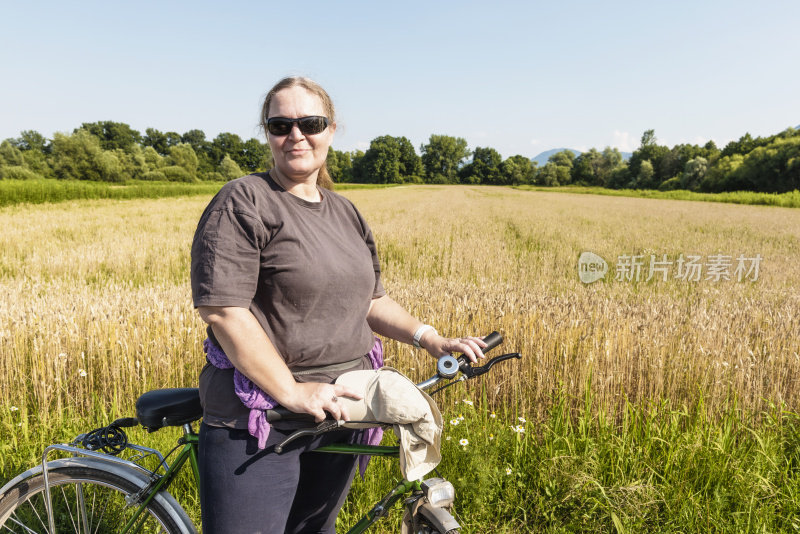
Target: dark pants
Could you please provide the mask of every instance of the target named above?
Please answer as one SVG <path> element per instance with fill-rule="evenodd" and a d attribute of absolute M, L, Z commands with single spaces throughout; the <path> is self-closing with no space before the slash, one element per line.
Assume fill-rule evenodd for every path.
<path fill-rule="evenodd" d="M 265 450 L 257 450 L 257 441 L 247 431 L 216 427 L 201 424 L 199 441 L 200 489 L 203 533 L 208 534 L 255 534 L 310 533 L 331 534 L 335 532 L 335 520 L 349 490 L 355 470 L 356 455 L 311 452 L 316 448 L 332 443 L 353 443 L 359 440 L 362 430 L 344 430 L 327 433 L 315 438 L 307 437 L 301 438 L 288 445 L 280 455 L 274 452 L 274 445 L 290 434 L 292 430 L 272 427 Z"/>

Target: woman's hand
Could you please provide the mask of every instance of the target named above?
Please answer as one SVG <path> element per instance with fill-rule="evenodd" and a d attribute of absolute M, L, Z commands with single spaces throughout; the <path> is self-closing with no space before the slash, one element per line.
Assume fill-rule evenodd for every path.
<path fill-rule="evenodd" d="M 310 382 L 308 383 L 295 383 L 294 393 L 291 401 L 281 403 L 286 408 L 295 413 L 308 413 L 314 416 L 316 422 L 321 422 L 326 418 L 325 411 L 329 412 L 334 419 L 349 421 L 349 415 L 343 403 L 339 402 L 339 397 L 347 397 L 358 400 L 363 399 L 362 395 L 350 388 L 339 384 L 333 384 Z"/>
<path fill-rule="evenodd" d="M 470 336 L 458 338 L 447 338 L 437 334 L 434 330 L 430 330 L 422 335 L 419 342 L 421 347 L 425 348 L 432 356 L 437 357 L 450 353 L 457 352 L 462 353 L 473 363 L 477 362 L 478 358 L 486 358 L 481 349 L 486 347 L 487 345 L 480 337 Z"/>

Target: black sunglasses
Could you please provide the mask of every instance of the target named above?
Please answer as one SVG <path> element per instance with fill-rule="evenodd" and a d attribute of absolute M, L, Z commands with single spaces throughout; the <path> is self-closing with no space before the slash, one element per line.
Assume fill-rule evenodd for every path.
<path fill-rule="evenodd" d="M 290 133 L 294 124 L 297 124 L 300 131 L 305 135 L 313 135 L 321 133 L 327 128 L 329 123 L 328 118 L 321 116 L 308 116 L 295 119 L 280 117 L 275 117 L 267 119 L 267 129 L 270 134 L 278 136 L 284 136 Z"/>

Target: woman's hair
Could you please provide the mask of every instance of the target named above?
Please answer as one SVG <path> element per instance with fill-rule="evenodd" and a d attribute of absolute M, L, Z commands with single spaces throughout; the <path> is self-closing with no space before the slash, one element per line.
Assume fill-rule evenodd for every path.
<path fill-rule="evenodd" d="M 267 121 L 269 117 L 269 111 L 272 100 L 275 94 L 284 89 L 298 86 L 319 97 L 323 105 L 325 115 L 331 123 L 335 122 L 335 110 L 331 99 L 327 92 L 317 83 L 309 78 L 296 76 L 298 77 L 287 77 L 277 82 L 267 94 L 262 107 L 261 118 L 261 125 L 266 136 L 268 136 L 267 125 Z M 333 181 L 330 176 L 327 169 L 327 162 L 325 162 L 319 171 L 317 182 L 319 186 L 331 190 L 333 189 Z"/>

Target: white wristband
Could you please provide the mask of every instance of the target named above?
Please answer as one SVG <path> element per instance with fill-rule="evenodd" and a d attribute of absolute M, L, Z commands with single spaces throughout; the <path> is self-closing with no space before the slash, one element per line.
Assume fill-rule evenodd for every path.
<path fill-rule="evenodd" d="M 427 331 L 431 330 L 438 335 L 438 333 L 434 327 L 428 324 L 424 324 L 417 329 L 413 336 L 413 345 L 417 348 L 422 348 L 419 343 L 421 338 Z"/>

